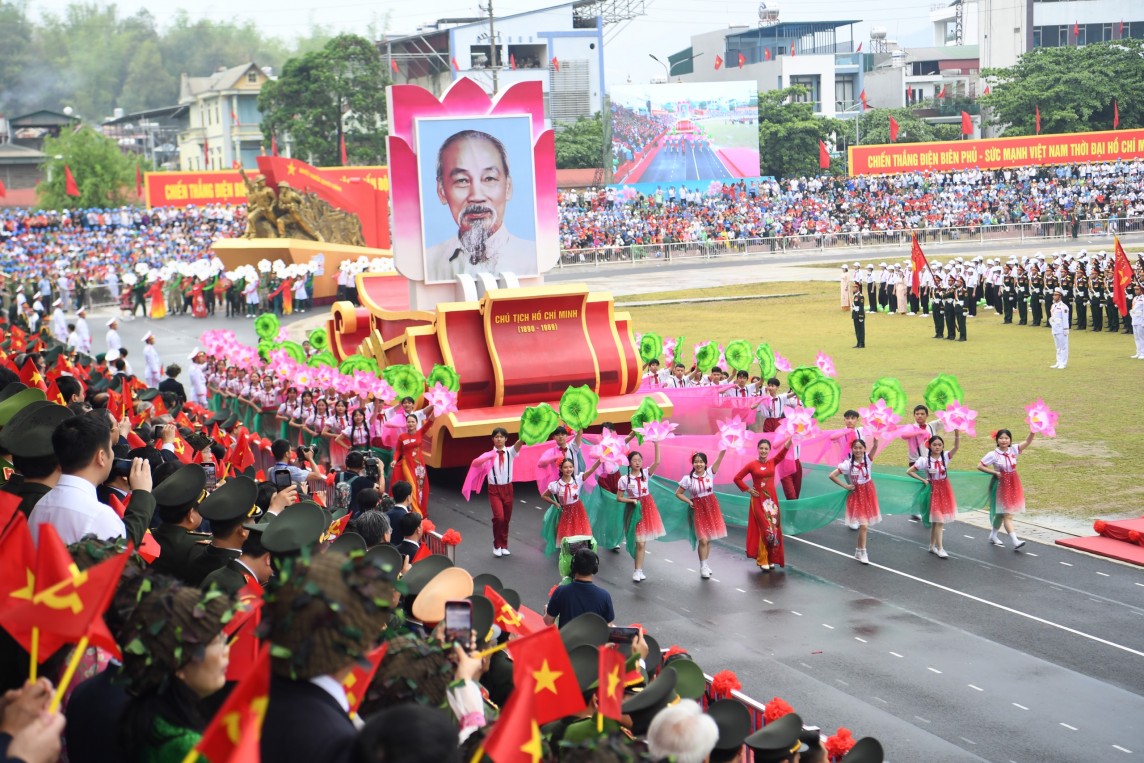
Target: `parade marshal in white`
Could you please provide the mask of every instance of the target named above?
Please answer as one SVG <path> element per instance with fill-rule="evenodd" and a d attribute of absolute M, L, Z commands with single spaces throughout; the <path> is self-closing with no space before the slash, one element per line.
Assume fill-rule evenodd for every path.
<path fill-rule="evenodd" d="M 438 153 L 436 179 L 437 197 L 442 204 L 447 205 L 458 228 L 456 234 L 428 248 L 426 255 L 426 282 L 450 281 L 458 274 L 466 274 L 511 272 L 519 276 L 537 275 L 535 242 L 514 237 L 504 224 L 506 204 L 512 199 L 513 187 L 506 150 L 499 139 L 482 131 L 466 130 L 454 134 L 444 141 Z"/>

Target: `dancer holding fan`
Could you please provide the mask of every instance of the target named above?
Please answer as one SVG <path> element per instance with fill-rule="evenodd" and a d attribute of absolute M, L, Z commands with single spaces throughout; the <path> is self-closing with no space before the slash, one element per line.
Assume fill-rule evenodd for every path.
<path fill-rule="evenodd" d="M 778 500 L 775 488 L 775 474 L 777 466 L 786 456 L 789 446 L 789 437 L 781 449 L 772 455 L 772 443 L 764 438 L 758 441 L 757 459 L 745 465 L 735 477 L 734 482 L 739 489 L 751 494 L 746 543 L 746 555 L 756 559 L 757 566 L 764 572 L 770 572 L 772 566 L 785 567 L 784 548 Z M 753 484 L 749 487 L 744 479 L 750 474 Z"/>
<path fill-rule="evenodd" d="M 619 502 L 633 506 L 639 504 L 641 512 L 640 519 L 635 528 L 636 547 L 634 563 L 633 581 L 640 582 L 647 579 L 642 569 L 647 542 L 663 536 L 666 532 L 657 507 L 650 493 L 650 480 L 660 465 L 660 442 L 654 442 L 654 461 L 649 468 L 643 468 L 643 455 L 637 451 L 633 451 L 628 454 L 628 472 L 618 479 L 616 494 Z M 625 511 L 624 529 L 628 529 L 631 520 L 634 516 L 634 510 L 629 509 Z"/>
<path fill-rule="evenodd" d="M 697 539 L 701 578 L 708 579 L 713 575 L 707 561 L 710 550 L 710 541 L 724 537 L 728 535 L 722 512 L 714 493 L 714 485 L 713 480 L 720 466 L 726 451 L 721 449 L 714 463 L 709 470 L 706 454 L 698 452 L 692 455 L 692 470 L 681 480 L 674 496 L 687 504 L 691 508 L 690 517 L 694 532 Z"/>
<path fill-rule="evenodd" d="M 991 487 L 992 507 L 991 515 L 992 525 L 989 541 L 994 546 L 1004 546 L 998 535 L 998 530 L 1003 526 L 1013 543 L 1014 550 L 1020 549 L 1026 542 L 1018 539 L 1012 520 L 1012 515 L 1025 511 L 1025 499 L 1021 482 L 1017 472 L 1017 458 L 1033 441 L 1035 434 L 1031 430 L 1024 442 L 1016 446 L 1012 445 L 1012 433 L 1007 429 L 1002 429 L 994 434 L 996 448 L 983 456 L 977 467 L 979 471 L 992 475 L 995 479 Z"/>
<path fill-rule="evenodd" d="M 928 521 L 931 526 L 929 551 L 942 559 L 949 558 L 943 546 L 943 532 L 944 524 L 955 521 L 957 512 L 956 501 L 948 477 L 948 465 L 958 451 L 960 432 L 955 430 L 953 447 L 949 452 L 944 451 L 944 439 L 936 434 L 927 439 L 928 453 L 917 458 L 908 468 L 907 475 L 929 486 L 928 507 Z"/>

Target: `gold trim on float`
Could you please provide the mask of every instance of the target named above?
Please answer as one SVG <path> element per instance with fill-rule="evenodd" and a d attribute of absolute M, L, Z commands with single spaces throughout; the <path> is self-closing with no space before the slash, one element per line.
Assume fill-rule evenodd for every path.
<path fill-rule="evenodd" d="M 621 343 L 615 320 L 614 301 L 612 296 L 609 292 L 595 293 L 589 292 L 587 302 L 605 302 L 607 305 L 609 329 L 617 349 L 617 355 L 620 366 L 620 394 L 628 394 L 628 371 L 626 354 Z M 599 369 L 597 365 L 597 374 L 599 377 Z"/>
<path fill-rule="evenodd" d="M 482 302 L 449 302 L 447 303 L 438 303 L 436 309 L 435 324 L 437 328 L 438 343 L 442 353 L 442 357 L 446 364 L 455 369 L 456 365 L 453 353 L 449 342 L 447 328 L 447 320 L 442 320 L 442 314 L 451 313 L 474 312 L 482 316 Z"/>
<path fill-rule="evenodd" d="M 355 277 L 355 285 L 361 306 L 366 308 L 375 316 L 380 319 L 393 322 L 407 320 L 433 324 L 435 317 L 435 313 L 431 311 L 414 310 L 396 311 L 380 306 L 370 298 L 366 289 L 362 288 L 362 281 L 363 277 L 382 278 L 399 278 L 409 281 L 397 273 L 393 275 L 378 273 L 366 273 L 358 273 Z"/>

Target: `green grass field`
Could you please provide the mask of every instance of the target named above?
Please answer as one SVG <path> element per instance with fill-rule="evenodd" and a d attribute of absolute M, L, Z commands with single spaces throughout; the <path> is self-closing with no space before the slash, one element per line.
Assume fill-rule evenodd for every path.
<path fill-rule="evenodd" d="M 628 308 L 637 331 L 684 337 L 684 355 L 690 362 L 692 345 L 708 339 L 724 344 L 738 338 L 755 344 L 766 341 L 795 366 L 812 364 L 820 349 L 833 358 L 843 392 L 842 409 L 866 406 L 873 381 L 882 376 L 896 376 L 910 395 L 910 407 L 921 402 L 925 385 L 939 372 L 956 375 L 965 391 L 968 406 L 978 411 L 977 438 L 964 440 L 955 468 L 971 469 L 992 444 L 988 433 L 997 428 L 1011 428 L 1019 441 L 1027 434 L 1024 406 L 1042 396 L 1060 416 L 1056 439 L 1039 437 L 1022 458 L 1021 469 L 1031 517 L 1061 515 L 1076 519 L 1144 514 L 1144 446 L 1141 399 L 1144 392 L 1144 362 L 1128 358 L 1135 352 L 1131 335 L 1072 331 L 1068 370 L 1049 370 L 1056 358 L 1049 329 L 1005 324 L 991 309 L 981 309 L 968 323 L 969 342 L 934 341 L 932 318 L 877 314 L 867 319 L 866 350 L 855 350 L 850 312 L 840 309 L 838 284 L 823 282 L 753 284 L 641 295 L 639 300 L 801 292 L 807 296 L 750 301 Z M 898 440 L 887 451 L 885 463 L 905 464 L 905 445 Z M 824 423 L 825 428 L 842 427 L 841 414 Z"/>
<path fill-rule="evenodd" d="M 746 124 L 735 124 L 721 120 L 714 120 L 708 121 L 704 120 L 699 123 L 715 145 L 722 148 L 735 147 L 758 147 L 758 125 Z"/>

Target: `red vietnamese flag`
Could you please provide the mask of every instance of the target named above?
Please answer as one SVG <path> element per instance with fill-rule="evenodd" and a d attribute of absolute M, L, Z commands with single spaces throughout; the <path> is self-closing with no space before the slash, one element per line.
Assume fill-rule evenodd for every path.
<path fill-rule="evenodd" d="M 108 504 L 121 520 L 125 515 L 126 505 L 116 496 L 114 492 L 111 492 L 108 497 Z"/>
<path fill-rule="evenodd" d="M 63 643 L 74 643 L 87 638 L 91 645 L 102 648 L 119 659 L 119 648 L 103 620 L 102 615 L 110 603 L 131 551 L 130 545 L 127 552 L 121 553 L 35 594 L 30 601 L 7 607 L 0 615 L 0 625 L 16 639 L 21 632 L 29 633 L 33 625 L 40 629 L 40 639 L 51 638 Z"/>
<path fill-rule="evenodd" d="M 831 160 L 826 144 L 820 138 L 819 143 L 819 163 L 820 169 L 829 169 Z"/>
<path fill-rule="evenodd" d="M 81 195 L 76 181 L 71 171 L 69 166 L 65 164 L 65 194 L 74 197 L 78 197 Z"/>
<path fill-rule="evenodd" d="M 942 98 L 946 97 L 947 89 L 946 85 L 943 84 L 943 85 L 937 96 L 937 98 Z"/>
<path fill-rule="evenodd" d="M 542 630 L 546 627 L 543 616 L 526 606 L 522 604 L 518 611 L 523 620 L 523 624 L 522 628 L 532 633 Z"/>
<path fill-rule="evenodd" d="M 1119 118 L 1118 103 L 1116 99 L 1114 99 L 1113 104 L 1113 130 L 1118 128 L 1120 119 Z"/>
<path fill-rule="evenodd" d="M 1129 310 L 1127 299 L 1126 289 L 1133 279 L 1133 269 L 1120 242 L 1118 236 L 1114 240 L 1114 248 L 1115 256 L 1113 272 L 1113 300 L 1121 316 L 1127 315 Z"/>
<path fill-rule="evenodd" d="M 34 592 L 36 551 L 26 519 L 19 510 L 20 499 L 12 493 L 0 492 L 0 513 L 3 517 L 0 533 L 0 611 L 14 602 L 10 598 L 29 600 Z"/>
<path fill-rule="evenodd" d="M 194 428 L 192 423 L 186 415 L 185 411 L 181 411 L 175 418 L 175 423 L 180 426 L 190 429 Z"/>
<path fill-rule="evenodd" d="M 626 662 L 623 654 L 616 649 L 608 648 L 599 648 L 597 703 L 599 715 L 621 722 L 623 717 L 622 708 L 624 693 L 626 669 Z"/>
<path fill-rule="evenodd" d="M 1074 25 L 1073 30 L 1074 41 L 1079 45 L 1079 34 L 1080 30 L 1079 25 L 1079 21 L 1074 21 Z"/>
<path fill-rule="evenodd" d="M 856 53 L 860 53 L 862 51 L 863 43 L 864 42 L 860 42 L 857 47 L 855 51 Z"/>
<path fill-rule="evenodd" d="M 161 554 L 161 548 L 149 529 L 144 535 L 137 553 L 149 564 L 152 564 Z"/>
<path fill-rule="evenodd" d="M 560 72 L 560 64 L 558 58 L 554 56 L 551 60 L 551 63 L 555 71 Z"/>
<path fill-rule="evenodd" d="M 521 636 L 528 635 L 531 631 L 524 622 L 522 616 L 496 591 L 486 584 L 484 596 L 489 599 L 494 611 L 494 623 L 504 631 L 511 634 Z"/>
<path fill-rule="evenodd" d="M 270 686 L 270 647 L 268 643 L 260 651 L 258 657 L 231 692 L 206 729 L 194 749 L 201 756 L 213 762 L 236 760 L 235 752 L 245 738 L 259 738 L 267 706 Z M 245 724 L 243 718 L 249 719 Z"/>
<path fill-rule="evenodd" d="M 526 696 L 525 701 L 531 708 L 532 720 L 541 725 L 583 711 L 585 706 L 569 657 L 556 627 L 550 626 L 538 632 L 510 641 L 507 648 L 514 661 L 514 685 L 522 688 L 527 682 L 533 685 L 533 691 L 519 692 Z"/>
<path fill-rule="evenodd" d="M 860 101 L 862 105 L 864 111 L 869 109 L 867 100 L 867 96 L 864 88 L 860 93 Z"/>
<path fill-rule="evenodd" d="M 28 585 L 22 589 L 10 592 L 10 597 L 4 604 L 16 604 L 17 600 L 30 601 L 40 592 L 71 578 L 72 574 L 78 572 L 71 557 L 53 525 L 45 524 L 40 527 L 39 542 L 35 552 L 34 569 L 29 576 Z M 50 656 L 67 643 L 67 641 L 41 634 L 38 637 L 37 654 L 39 663 L 43 663 Z M 29 627 L 26 631 L 18 632 L 10 630 L 11 635 L 26 651 L 33 652 L 33 632 Z M 31 542 L 30 530 L 27 536 L 27 542 Z"/>
<path fill-rule="evenodd" d="M 261 612 L 263 588 L 253 576 L 248 573 L 244 573 L 247 583 L 239 592 L 236 597 L 240 604 L 231 620 L 226 625 L 223 632 L 230 641 L 229 659 L 226 677 L 228 681 L 239 681 L 257 661 L 263 644 L 257 636 L 257 630 L 261 622 Z"/>
<path fill-rule="evenodd" d="M 241 123 L 233 107 L 230 111 L 230 114 L 233 124 L 237 126 L 241 126 Z"/>
<path fill-rule="evenodd" d="M 514 54 L 510 52 L 510 69 L 516 71 L 517 67 Z"/>
<path fill-rule="evenodd" d="M 146 447 L 146 443 L 142 439 L 134 430 L 130 430 L 126 436 L 127 444 L 133 449 Z"/>
<path fill-rule="evenodd" d="M 982 93 L 983 95 L 987 96 L 991 94 L 991 89 L 989 85 L 988 86 L 987 84 Z"/>
<path fill-rule="evenodd" d="M 342 682 L 350 708 L 350 716 L 356 715 L 361 703 L 366 695 L 367 690 L 388 650 L 388 642 L 384 642 L 365 656 L 366 665 L 356 664 L 351 672 Z"/>
<path fill-rule="evenodd" d="M 973 126 L 971 117 L 969 113 L 965 111 L 961 111 L 961 134 L 967 136 L 973 134 Z"/>
<path fill-rule="evenodd" d="M 141 198 L 143 197 L 144 183 L 142 172 L 140 166 L 136 165 L 136 194 Z"/>
<path fill-rule="evenodd" d="M 395 59 L 390 58 L 390 64 L 391 68 L 394 74 L 400 74 L 400 69 L 398 64 Z"/>
<path fill-rule="evenodd" d="M 911 284 L 912 292 L 915 297 L 920 295 L 920 274 L 923 269 L 928 269 L 928 262 L 921 248 L 916 235 L 912 236 L 911 253 L 911 270 L 912 268 Z"/>
<path fill-rule="evenodd" d="M 348 165 L 346 142 L 344 132 L 340 137 L 340 157 L 342 166 Z"/>
<path fill-rule="evenodd" d="M 714 59 L 714 70 L 720 70 L 723 65 L 723 60 L 720 55 L 716 55 Z"/>
<path fill-rule="evenodd" d="M 422 544 L 412 558 L 410 563 L 414 564 L 423 559 L 433 555 L 427 544 Z"/>
<path fill-rule="evenodd" d="M 276 135 L 272 134 L 271 143 L 271 155 L 275 157 L 279 156 L 278 142 L 277 141 Z"/>
<path fill-rule="evenodd" d="M 6 198 L 6 188 L 2 180 L 0 180 L 0 198 Z"/>
<path fill-rule="evenodd" d="M 790 55 L 793 57 L 797 56 L 796 55 L 796 48 L 794 43 L 792 43 L 790 51 Z"/>
<path fill-rule="evenodd" d="M 1039 110 L 1039 104 L 1035 106 L 1035 134 L 1039 135 L 1041 131 L 1041 114 Z"/>
<path fill-rule="evenodd" d="M 772 57 L 771 52 L 769 48 L 764 48 L 764 61 L 770 61 Z"/>
<path fill-rule="evenodd" d="M 544 749 L 538 721 L 534 713 L 535 708 L 530 701 L 536 690 L 536 682 L 531 675 L 526 675 L 524 680 L 516 680 L 513 692 L 483 744 L 483 751 L 496 763 L 541 763 Z M 580 696 L 578 687 L 574 687 L 576 696 Z"/>
<path fill-rule="evenodd" d="M 896 142 L 899 132 L 899 125 L 893 116 L 889 116 L 889 134 L 891 143 Z"/>
<path fill-rule="evenodd" d="M 743 68 L 745 64 L 746 60 L 744 54 L 740 52 L 738 55 L 738 68 Z"/>
<path fill-rule="evenodd" d="M 261 719 L 256 711 L 248 709 L 241 713 L 236 723 L 237 730 L 235 735 L 238 740 L 237 744 L 231 749 L 226 759 L 218 763 L 261 763 Z"/>
<path fill-rule="evenodd" d="M 452 66 L 455 71 L 460 71 L 460 66 L 456 58 L 452 57 L 450 60 Z"/>
<path fill-rule="evenodd" d="M 30 388 L 37 388 L 47 393 L 47 387 L 41 374 L 35 362 L 31 358 L 27 358 L 20 370 L 19 375 L 22 382 Z"/>
<path fill-rule="evenodd" d="M 233 466 L 237 475 L 254 464 L 255 460 L 249 444 L 249 436 L 247 432 L 243 430 L 237 438 L 234 446 L 227 457 L 227 462 Z"/>
<path fill-rule="evenodd" d="M 169 410 L 166 405 L 162 394 L 159 394 L 150 401 L 152 408 L 149 415 L 155 417 L 169 414 Z"/>

